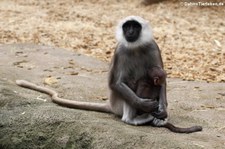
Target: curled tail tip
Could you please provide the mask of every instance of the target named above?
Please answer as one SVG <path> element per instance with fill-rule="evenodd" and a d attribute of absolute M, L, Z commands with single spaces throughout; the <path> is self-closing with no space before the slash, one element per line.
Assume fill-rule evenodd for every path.
<path fill-rule="evenodd" d="M 24 80 L 16 80 L 16 84 L 20 86 L 21 85 L 24 83 Z"/>
<path fill-rule="evenodd" d="M 16 84 L 20 86 L 33 85 L 33 84 L 25 80 L 16 80 Z"/>
<path fill-rule="evenodd" d="M 191 131 L 190 131 L 186 133 L 191 133 L 198 132 L 203 130 L 202 126 L 193 126 L 192 128 L 191 126 Z"/>
<path fill-rule="evenodd" d="M 202 131 L 203 130 L 202 126 L 196 126 L 196 131 Z"/>

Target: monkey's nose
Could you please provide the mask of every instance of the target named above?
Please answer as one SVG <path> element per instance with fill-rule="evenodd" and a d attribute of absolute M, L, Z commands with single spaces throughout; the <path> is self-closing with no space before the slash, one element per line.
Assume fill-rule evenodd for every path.
<path fill-rule="evenodd" d="M 129 33 L 128 31 L 128 36 L 133 36 L 134 34 L 133 30 L 132 32 L 131 30 Z"/>

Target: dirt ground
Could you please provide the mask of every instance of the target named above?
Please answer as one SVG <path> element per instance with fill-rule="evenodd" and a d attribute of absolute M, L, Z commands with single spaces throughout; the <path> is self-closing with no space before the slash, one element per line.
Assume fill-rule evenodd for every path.
<path fill-rule="evenodd" d="M 181 78 L 187 80 L 204 80 L 208 82 L 225 82 L 225 24 L 224 20 L 225 16 L 225 2 L 223 6 L 189 6 L 185 5 L 184 1 L 174 1 L 166 0 L 161 3 L 154 4 L 146 6 L 142 4 L 140 0 L 129 0 L 123 1 L 107 0 L 47 0 L 43 1 L 31 0 L 0 0 L 0 44 L 17 43 L 34 43 L 44 45 L 49 45 L 69 49 L 84 54 L 93 56 L 105 61 L 109 61 L 113 53 L 116 43 L 114 36 L 115 26 L 120 19 L 129 15 L 139 15 L 150 21 L 154 32 L 154 36 L 161 49 L 166 71 L 169 77 Z"/>

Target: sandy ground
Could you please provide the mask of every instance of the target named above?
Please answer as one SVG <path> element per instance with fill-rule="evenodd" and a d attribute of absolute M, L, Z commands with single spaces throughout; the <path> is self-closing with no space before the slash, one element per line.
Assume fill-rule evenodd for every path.
<path fill-rule="evenodd" d="M 104 1 L 106 0 L 49 0 L 42 1 L 32 0 L 0 0 L 0 44 L 17 43 L 34 43 L 44 45 L 49 45 L 64 48 L 95 57 L 105 61 L 109 61 L 113 53 L 116 43 L 114 36 L 115 28 L 118 21 L 122 18 L 129 15 L 139 15 L 150 21 L 154 32 L 154 36 L 161 49 L 166 71 L 169 77 L 176 77 L 188 80 L 204 80 L 208 82 L 225 82 L 225 24 L 224 20 L 225 16 L 225 6 L 214 6 L 210 7 L 198 6 L 188 6 L 181 2 L 169 1 L 164 1 L 160 3 L 147 6 L 141 4 L 141 1 L 137 0 L 118 1 L 112 0 Z"/>

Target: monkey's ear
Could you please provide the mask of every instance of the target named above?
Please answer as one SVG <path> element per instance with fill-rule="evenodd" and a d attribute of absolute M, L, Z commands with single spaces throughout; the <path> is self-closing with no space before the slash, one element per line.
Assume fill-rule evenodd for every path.
<path fill-rule="evenodd" d="M 156 86 L 160 84 L 159 80 L 160 82 L 159 77 L 154 77 L 153 82 L 154 80 L 154 85 L 156 85 Z"/>

